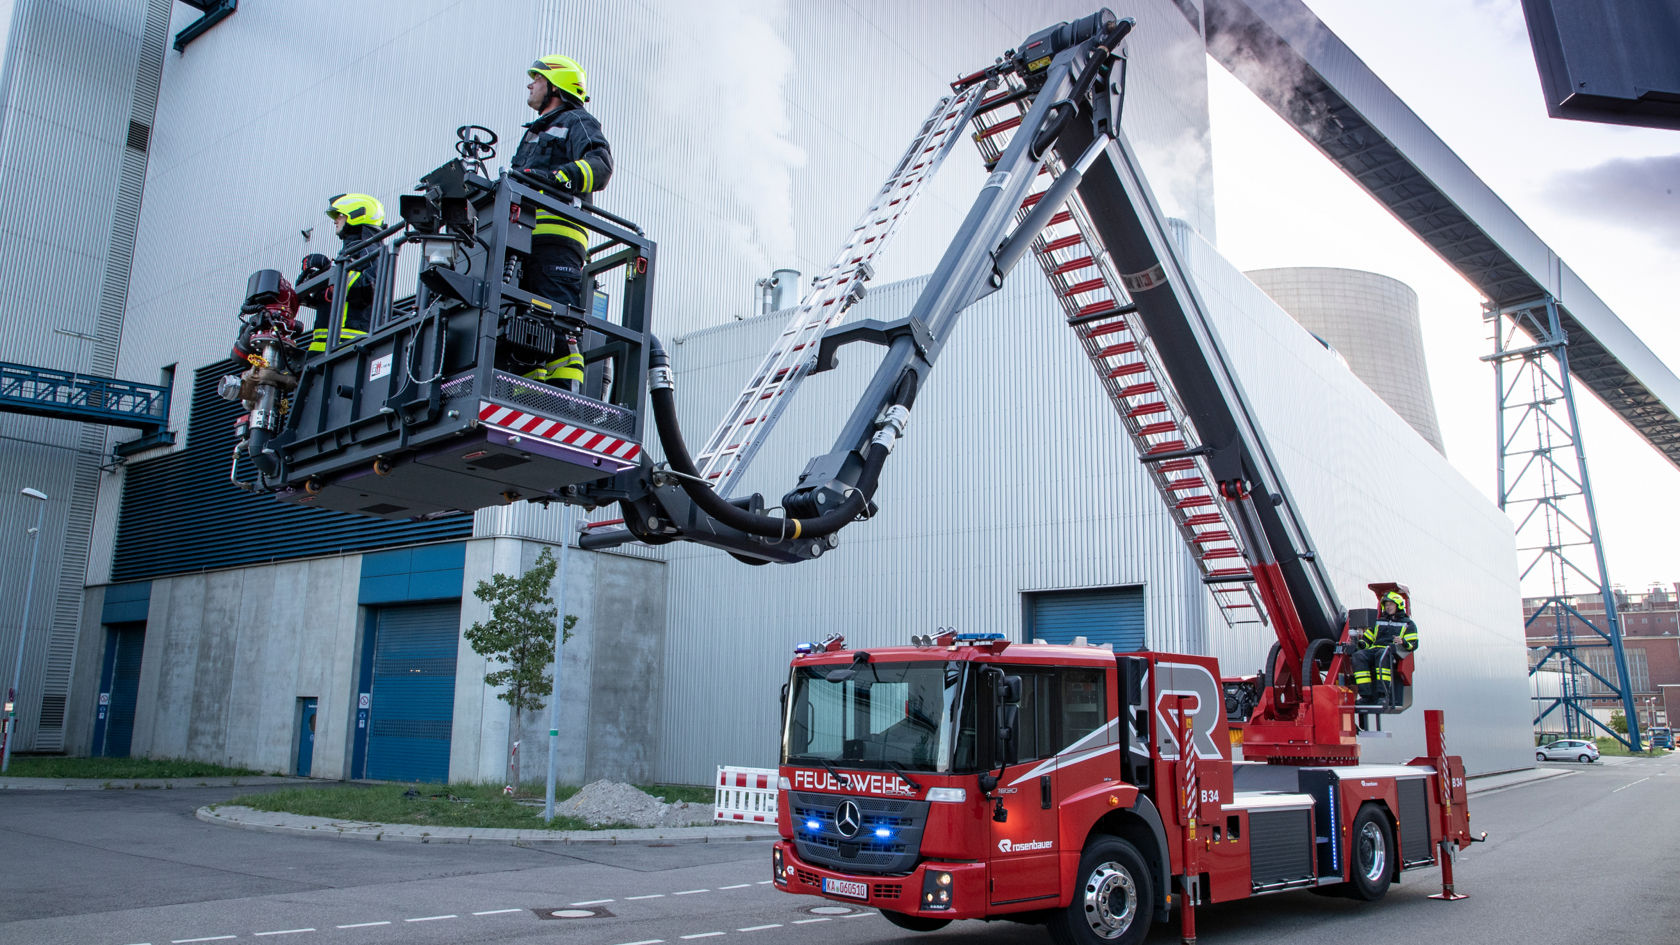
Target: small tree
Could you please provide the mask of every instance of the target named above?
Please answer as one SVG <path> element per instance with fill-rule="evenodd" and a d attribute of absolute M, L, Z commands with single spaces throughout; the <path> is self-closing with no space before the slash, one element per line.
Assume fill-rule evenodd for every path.
<path fill-rule="evenodd" d="M 1619 734 L 1626 735 L 1628 731 L 1627 719 L 1621 710 L 1616 710 L 1612 712 L 1609 720 L 1609 724 L 1612 729 Z"/>
<path fill-rule="evenodd" d="M 508 735 L 508 750 L 511 760 L 511 784 L 516 790 L 519 783 L 519 757 L 515 749 L 524 711 L 543 708 L 545 698 L 553 693 L 553 675 L 546 671 L 552 661 L 555 620 L 559 613 L 549 592 L 558 565 L 550 549 L 544 546 L 535 564 L 521 575 L 493 574 L 489 580 L 479 580 L 473 595 L 491 606 L 489 619 L 470 625 L 464 635 L 476 653 L 503 667 L 485 675 L 486 684 L 503 688 L 497 697 L 510 704 L 512 717 Z M 569 614 L 564 617 L 563 640 L 569 640 L 578 617 Z"/>

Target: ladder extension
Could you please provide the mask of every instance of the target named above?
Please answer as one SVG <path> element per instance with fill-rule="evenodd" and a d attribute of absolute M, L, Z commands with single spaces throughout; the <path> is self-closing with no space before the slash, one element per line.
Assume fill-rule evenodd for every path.
<path fill-rule="evenodd" d="M 940 99 L 846 240 L 829 267 L 813 281 L 780 335 L 694 460 L 698 469 L 719 495 L 726 497 L 814 363 L 817 344 L 825 332 L 842 321 L 849 307 L 863 297 L 863 284 L 873 275 L 872 262 L 897 230 L 899 224 L 969 122 L 983 88 L 977 85 Z"/>
<path fill-rule="evenodd" d="M 1128 318 L 1129 298 L 1091 222 L 1089 212 L 1076 190 L 1031 246 L 1080 343 L 1204 578 L 1227 624 L 1269 622 L 1251 579 L 1236 529 L 1202 457 L 1184 454 L 1200 446 L 1199 440 L 1140 320 Z M 974 118 L 973 139 L 989 168 L 1001 157 L 1031 103 L 1016 76 L 1009 75 L 1006 86 L 981 102 Z M 1064 168 L 1052 150 L 1036 185 L 1016 213 L 1018 222 L 1038 203 Z"/>

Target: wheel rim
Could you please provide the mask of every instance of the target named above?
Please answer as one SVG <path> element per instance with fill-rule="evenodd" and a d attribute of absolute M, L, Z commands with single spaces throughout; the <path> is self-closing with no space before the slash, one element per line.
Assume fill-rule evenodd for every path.
<path fill-rule="evenodd" d="M 1361 829 L 1359 840 L 1361 859 L 1364 864 L 1363 875 L 1368 881 L 1374 882 L 1380 880 L 1386 871 L 1386 840 L 1379 824 L 1373 821 L 1365 824 Z"/>
<path fill-rule="evenodd" d="M 1130 928 L 1138 913 L 1138 902 L 1136 885 L 1130 873 L 1117 863 L 1110 861 L 1099 865 L 1090 873 L 1085 884 L 1083 904 L 1086 920 L 1092 932 L 1102 939 L 1116 939 Z"/>

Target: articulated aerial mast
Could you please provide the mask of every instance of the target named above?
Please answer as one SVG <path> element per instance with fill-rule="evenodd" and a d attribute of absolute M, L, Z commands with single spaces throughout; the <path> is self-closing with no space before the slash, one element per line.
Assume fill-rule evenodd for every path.
<path fill-rule="evenodd" d="M 1375 612 L 1342 609 L 1203 304 L 1186 273 L 1120 124 L 1127 61 L 1121 45 L 1134 23 L 1106 11 L 1035 34 L 987 68 L 959 79 L 931 112 L 845 242 L 698 454 L 691 453 L 676 420 L 676 384 L 669 357 L 650 327 L 655 246 L 637 226 L 510 171 L 491 179 L 483 165 L 495 142 L 470 126 L 460 129 L 459 158 L 427 174 L 402 204 L 402 218 L 294 288 L 270 269 L 252 277 L 237 352 L 252 368 L 224 383 L 224 393 L 250 407 L 231 477 L 245 488 L 308 504 L 392 518 L 428 517 L 523 499 L 622 509 L 621 520 L 596 524 L 581 540 L 583 547 L 692 540 L 754 564 L 807 561 L 837 546 L 841 529 L 874 514 L 879 477 L 940 354 L 966 309 L 998 288 L 1029 252 L 1049 280 L 1075 333 L 1227 619 L 1268 624 L 1278 641 L 1260 676 L 1227 683 L 1232 715 L 1249 719 L 1246 744 L 1254 757 L 1338 760 L 1357 755 L 1346 688 L 1314 685 L 1347 671 L 1349 630 L 1370 626 Z M 897 321 L 845 320 L 872 273 L 872 262 L 961 134 L 970 128 L 990 174 L 914 305 Z M 828 453 L 813 458 L 772 515 L 762 496 L 728 494 L 805 377 L 834 367 L 837 349 L 858 341 L 887 348 Z M 586 284 L 595 287 L 587 310 L 555 304 L 518 286 L 539 209 L 591 234 Z M 375 303 L 366 337 L 331 339 L 324 353 L 305 352 L 298 299 L 343 297 L 349 272 L 375 272 Z M 585 365 L 582 385 L 557 386 L 519 374 L 517 365 L 548 359 L 566 344 L 577 345 Z M 409 248 L 422 257 L 414 294 L 393 300 L 394 263 Z M 656 465 L 644 449 L 649 411 L 667 460 Z M 1403 697 L 1359 712 L 1399 711 L 1410 701 Z M 1397 678 L 1409 680 L 1409 658 L 1398 654 Z"/>

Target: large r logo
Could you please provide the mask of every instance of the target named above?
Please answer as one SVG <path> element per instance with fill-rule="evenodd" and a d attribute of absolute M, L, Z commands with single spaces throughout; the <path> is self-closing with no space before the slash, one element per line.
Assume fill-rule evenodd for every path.
<path fill-rule="evenodd" d="M 1154 705 L 1161 759 L 1176 760 L 1179 756 L 1177 737 L 1180 713 L 1189 714 L 1192 731 L 1192 741 L 1197 758 L 1219 759 L 1225 757 L 1213 735 L 1218 715 L 1223 703 L 1221 689 L 1217 681 L 1207 669 L 1199 665 L 1164 662 L 1156 663 L 1156 691 Z M 1170 707 L 1166 703 L 1169 697 L 1178 697 L 1178 707 Z"/>

